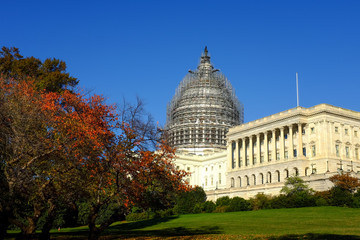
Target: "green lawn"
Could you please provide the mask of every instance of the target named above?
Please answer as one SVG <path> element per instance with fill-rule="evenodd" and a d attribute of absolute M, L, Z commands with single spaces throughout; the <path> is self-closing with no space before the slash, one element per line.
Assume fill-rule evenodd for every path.
<path fill-rule="evenodd" d="M 360 209 L 329 207 L 315 207 L 313 208 L 283 209 L 225 213 L 197 214 L 184 215 L 163 219 L 158 219 L 128 223 L 120 222 L 113 224 L 105 234 L 103 239 L 116 239 L 120 238 L 125 239 L 135 238 L 150 239 L 159 239 L 163 238 L 176 239 L 180 238 L 185 239 L 360 239 Z M 86 228 L 74 228 L 70 229 L 62 229 L 60 233 L 53 231 L 53 237 L 57 239 L 66 239 L 70 237 L 74 239 L 84 239 L 86 235 Z"/>

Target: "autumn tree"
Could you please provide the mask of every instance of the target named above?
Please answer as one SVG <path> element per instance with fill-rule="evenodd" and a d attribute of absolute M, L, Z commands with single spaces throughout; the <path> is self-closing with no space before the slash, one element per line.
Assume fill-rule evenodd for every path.
<path fill-rule="evenodd" d="M 345 191 L 347 191 L 353 194 L 355 192 L 359 189 L 360 185 L 360 179 L 356 177 L 351 176 L 349 173 L 344 173 L 346 174 L 338 174 L 333 176 L 328 179 L 332 182 L 333 182 L 334 186 L 339 188 Z"/>
<path fill-rule="evenodd" d="M 35 87 L 39 90 L 43 90 L 53 92 L 60 92 L 69 87 L 73 87 L 78 84 L 78 80 L 70 75 L 66 70 L 67 67 L 65 62 L 54 58 L 48 58 L 43 61 L 34 57 L 23 57 L 20 53 L 19 49 L 15 47 L 3 47 L 0 51 L 0 74 L 6 77 L 18 80 L 27 81 L 29 79 L 35 83 Z"/>
<path fill-rule="evenodd" d="M 188 187 L 182 179 L 186 176 L 185 172 L 176 169 L 173 162 L 174 154 L 174 150 L 167 145 L 166 142 L 158 142 L 155 149 L 149 149 L 149 142 L 156 142 L 156 128 L 147 118 L 143 118 L 143 110 L 140 102 L 137 106 L 127 105 L 119 114 L 119 120 L 116 126 L 117 135 L 113 142 L 105 149 L 100 161 L 96 158 L 87 160 L 91 169 L 86 181 L 88 183 L 86 187 L 90 209 L 88 213 L 89 239 L 97 239 L 104 230 L 112 223 L 117 220 L 124 219 L 126 214 L 129 213 L 132 206 L 138 206 L 144 209 L 151 208 L 162 208 L 170 206 L 177 192 L 184 190 Z M 112 213 L 108 214 L 106 219 L 102 218 L 101 212 L 110 207 L 113 209 Z"/>
<path fill-rule="evenodd" d="M 0 211 L 2 218 L 6 220 L 2 226 L 2 233 L 9 222 L 16 225 L 22 230 L 22 235 L 27 236 L 34 234 L 39 218 L 47 212 L 44 232 L 48 231 L 54 218 L 54 213 L 59 196 L 66 198 L 76 198 L 82 188 L 81 175 L 88 175 L 84 160 L 95 155 L 102 155 L 104 147 L 108 145 L 109 140 L 115 136 L 111 130 L 112 120 L 114 120 L 113 107 L 105 105 L 103 98 L 95 95 L 87 98 L 80 94 L 71 92 L 66 90 L 60 93 L 39 91 L 35 90 L 33 82 L 12 80 L 8 78 L 2 78 L 0 90 L 0 120 L 1 136 L 0 140 L 1 156 L 1 189 L 3 194 L 0 200 Z M 15 199 L 19 202 L 10 202 L 9 199 Z"/>

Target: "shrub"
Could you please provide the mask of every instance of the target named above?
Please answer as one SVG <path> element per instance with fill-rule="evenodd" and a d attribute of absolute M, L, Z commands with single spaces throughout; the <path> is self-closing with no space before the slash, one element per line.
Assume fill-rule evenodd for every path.
<path fill-rule="evenodd" d="M 229 207 L 227 206 L 217 206 L 215 210 L 214 209 L 213 213 L 223 213 L 227 211 L 225 210 Z"/>
<path fill-rule="evenodd" d="M 262 193 L 258 193 L 255 197 L 250 199 L 251 208 L 254 210 L 267 209 L 271 208 L 270 199 L 271 201 L 271 196 L 266 195 Z"/>
<path fill-rule="evenodd" d="M 228 206 L 230 205 L 230 201 L 231 201 L 229 197 L 227 196 L 223 196 L 225 197 L 221 197 L 216 200 L 216 205 L 217 207 L 222 206 Z"/>
<path fill-rule="evenodd" d="M 135 213 L 131 213 L 126 216 L 126 221 L 137 221 L 146 220 L 150 219 L 150 216 L 148 212 L 143 212 L 139 213 L 137 212 L 133 212 Z"/>
<path fill-rule="evenodd" d="M 216 208 L 216 206 L 214 202 L 210 201 L 205 201 L 207 202 L 203 203 L 203 211 L 207 213 L 209 213 L 213 212 Z"/>
<path fill-rule="evenodd" d="M 251 207 L 250 202 L 240 197 L 235 197 L 231 199 L 230 202 L 229 206 L 227 207 L 225 211 L 228 212 L 242 211 L 246 211 L 251 210 Z"/>
<path fill-rule="evenodd" d="M 190 191 L 179 194 L 177 198 L 176 199 L 176 203 L 174 209 L 174 213 L 179 214 L 184 214 L 193 213 L 196 204 L 201 204 L 205 202 L 206 200 L 206 195 L 204 191 L 201 187 L 196 187 Z"/>

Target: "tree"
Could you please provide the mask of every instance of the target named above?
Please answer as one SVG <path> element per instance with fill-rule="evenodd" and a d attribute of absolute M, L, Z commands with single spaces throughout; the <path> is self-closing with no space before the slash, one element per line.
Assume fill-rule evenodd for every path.
<path fill-rule="evenodd" d="M 355 196 L 354 198 L 354 193 L 359 189 L 360 185 L 360 180 L 357 178 L 350 175 L 350 173 L 346 173 L 344 174 L 338 174 L 333 176 L 329 178 L 330 181 L 334 183 L 334 185 L 331 189 L 330 191 L 331 195 L 331 204 L 337 206 L 343 206 L 354 207 L 358 205 L 356 198 Z"/>
<path fill-rule="evenodd" d="M 334 185 L 334 186 L 339 188 L 352 194 L 356 192 L 359 189 L 360 185 L 360 179 L 355 177 L 353 177 L 348 173 L 344 173 L 346 174 L 338 174 L 333 176 L 328 179 L 335 184 Z"/>
<path fill-rule="evenodd" d="M 0 96 L 0 121 L 1 135 L 0 139 L 1 157 L 1 188 L 3 194 L 0 200 L 0 210 L 2 218 L 6 219 L 2 226 L 2 234 L 6 230 L 7 224 L 11 223 L 20 227 L 23 236 L 29 236 L 34 234 L 39 218 L 47 213 L 44 233 L 50 229 L 58 203 L 58 196 L 62 196 L 65 200 L 74 199 L 82 190 L 81 176 L 88 172 L 83 161 L 89 156 L 101 155 L 104 147 L 115 135 L 111 130 L 112 121 L 115 117 L 112 107 L 103 104 L 104 99 L 96 95 L 86 99 L 81 95 L 66 90 L 60 93 L 36 91 L 32 81 L 19 81 L 1 77 Z M 15 203 L 8 200 L 14 199 Z"/>
<path fill-rule="evenodd" d="M 304 183 L 304 180 L 297 176 L 287 178 L 283 188 L 281 189 L 281 193 L 283 193 L 289 196 L 297 193 L 302 192 L 311 193 L 313 190 L 308 187 L 309 186 Z"/>
<path fill-rule="evenodd" d="M 40 90 L 44 90 L 49 92 L 59 92 L 63 91 L 67 88 L 76 86 L 78 84 L 78 80 L 66 72 L 66 63 L 58 59 L 52 58 L 46 58 L 43 62 L 39 59 L 34 57 L 27 57 L 25 58 L 20 54 L 19 49 L 14 47 L 8 48 L 4 46 L 0 52 L 0 74 L 8 78 L 25 81 L 30 80 L 34 81 L 36 89 Z"/>
<path fill-rule="evenodd" d="M 176 204 L 174 208 L 174 211 L 178 214 L 182 214 L 195 213 L 194 209 L 206 202 L 206 194 L 202 188 L 198 186 L 197 186 L 192 189 L 188 191 L 182 192 L 176 197 Z"/>
<path fill-rule="evenodd" d="M 272 202 L 274 203 L 278 202 L 279 203 L 281 202 L 285 204 L 285 207 L 300 207 L 315 206 L 316 204 L 316 200 L 313 194 L 314 191 L 310 188 L 304 182 L 301 178 L 297 176 L 292 176 L 294 177 L 289 177 L 286 181 L 284 187 L 280 190 L 282 191 L 280 192 L 285 194 L 286 198 L 284 199 L 280 197 L 276 199 L 275 197 Z"/>

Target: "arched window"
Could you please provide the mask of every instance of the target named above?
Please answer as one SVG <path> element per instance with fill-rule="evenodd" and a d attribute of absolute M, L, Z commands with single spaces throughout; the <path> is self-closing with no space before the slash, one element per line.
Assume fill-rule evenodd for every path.
<path fill-rule="evenodd" d="M 267 175 L 267 183 L 271 183 L 272 181 L 271 176 L 271 172 L 268 172 Z"/>
<path fill-rule="evenodd" d="M 286 169 L 284 170 L 285 176 L 285 178 L 288 178 L 289 177 L 289 173 L 288 169 Z"/>
<path fill-rule="evenodd" d="M 276 176 L 277 182 L 280 182 L 280 172 L 278 170 L 275 172 Z"/>
<path fill-rule="evenodd" d="M 252 181 L 253 179 L 252 183 L 253 181 L 253 185 L 256 185 L 256 177 L 254 173 L 252 176 Z"/>
<path fill-rule="evenodd" d="M 294 170 L 294 174 L 295 176 L 299 176 L 299 172 L 298 168 L 295 167 Z"/>
<path fill-rule="evenodd" d="M 310 171 L 309 167 L 306 167 L 305 170 L 305 176 L 308 176 L 309 174 L 309 169 Z"/>
<path fill-rule="evenodd" d="M 264 184 L 264 177 L 262 173 L 260 173 L 259 177 L 260 175 L 260 183 L 263 184 Z"/>
<path fill-rule="evenodd" d="M 242 187 L 241 181 L 241 177 L 239 175 L 238 179 L 239 187 Z"/>
<path fill-rule="evenodd" d="M 245 178 L 247 187 L 248 186 L 250 185 L 249 178 L 246 174 Z"/>
<path fill-rule="evenodd" d="M 235 183 L 234 178 L 231 178 L 231 187 L 235 187 Z"/>

